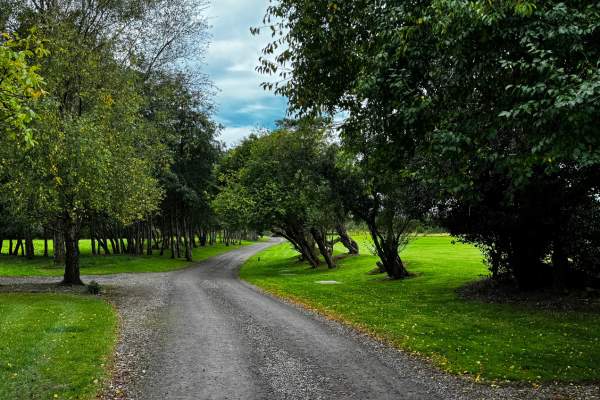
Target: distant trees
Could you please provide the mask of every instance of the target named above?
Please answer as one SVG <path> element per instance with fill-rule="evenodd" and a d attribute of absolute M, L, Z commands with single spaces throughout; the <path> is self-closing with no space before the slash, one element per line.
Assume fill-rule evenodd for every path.
<path fill-rule="evenodd" d="M 207 105 L 199 93 L 189 90 L 185 75 L 157 74 L 153 83 L 147 85 L 149 102 L 145 111 L 148 119 L 152 122 L 161 138 L 160 144 L 165 150 L 165 162 L 168 167 L 157 171 L 161 185 L 166 191 L 161 204 L 161 212 L 155 223 L 160 228 L 161 240 L 161 254 L 166 247 L 171 246 L 172 258 L 184 255 L 187 260 L 192 261 L 192 249 L 195 245 L 195 236 L 206 239 L 206 232 L 215 226 L 212 220 L 211 200 L 216 193 L 214 167 L 221 155 L 221 145 L 215 140 L 219 128 L 209 117 Z"/>
<path fill-rule="evenodd" d="M 358 172 L 366 190 L 349 196 L 378 204 L 365 207 L 380 217 L 382 232 L 394 232 L 393 215 L 412 215 L 410 198 L 415 193 L 424 196 L 424 203 L 453 234 L 480 246 L 486 254 L 494 277 L 509 277 L 524 289 L 552 284 L 583 284 L 593 276 L 596 261 L 583 265 L 579 260 L 591 258 L 599 244 L 596 227 L 582 222 L 596 213 L 599 201 L 600 141 L 599 121 L 600 91 L 600 49 L 596 44 L 600 38 L 600 9 L 592 2 L 472 1 L 460 2 L 437 0 L 424 2 L 281 0 L 270 3 L 265 22 L 271 21 L 274 41 L 265 48 L 259 71 L 280 76 L 279 84 L 268 83 L 264 86 L 288 97 L 293 111 L 312 115 L 343 113 L 346 117 L 340 129 L 343 147 Z M 394 235 L 371 234 L 382 242 L 381 263 L 388 264 L 385 248 L 395 248 Z"/>

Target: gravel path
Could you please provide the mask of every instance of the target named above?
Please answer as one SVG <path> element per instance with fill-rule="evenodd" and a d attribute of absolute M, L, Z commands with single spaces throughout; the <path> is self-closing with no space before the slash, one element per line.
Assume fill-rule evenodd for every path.
<path fill-rule="evenodd" d="M 240 281 L 237 277 L 238 268 L 247 258 L 271 244 L 263 243 L 238 249 L 199 263 L 198 267 L 165 274 L 132 274 L 93 278 L 107 288 L 107 296 L 119 309 L 122 319 L 121 337 L 116 357 L 114 379 L 103 398 L 123 398 L 145 400 L 162 399 L 450 399 L 600 399 L 600 389 L 596 386 L 498 387 L 485 386 L 440 372 L 418 359 L 383 345 L 349 328 L 296 306 L 263 294 L 255 288 Z M 32 282 L 31 279 L 0 279 L 0 284 Z M 49 282 L 41 278 L 37 283 Z"/>

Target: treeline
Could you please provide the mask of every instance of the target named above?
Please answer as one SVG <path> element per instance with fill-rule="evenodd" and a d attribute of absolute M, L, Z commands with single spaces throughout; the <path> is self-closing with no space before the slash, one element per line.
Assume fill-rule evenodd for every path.
<path fill-rule="evenodd" d="M 312 250 L 304 250 L 309 236 L 319 244 L 319 227 L 333 227 L 332 216 L 359 218 L 367 225 L 383 267 L 393 279 L 408 275 L 398 252 L 414 220 L 433 218 L 451 233 L 483 249 L 494 278 L 515 282 L 521 288 L 598 285 L 600 264 L 600 7 L 592 1 L 453 1 L 439 0 L 412 2 L 355 0 L 351 1 L 281 0 L 270 3 L 265 20 L 275 40 L 265 48 L 259 71 L 279 77 L 281 81 L 264 85 L 289 98 L 291 112 L 311 120 L 333 115 L 342 121 L 328 127 L 339 133 L 340 144 L 311 144 L 322 139 L 311 121 L 300 127 L 283 127 L 271 135 L 250 139 L 229 156 L 234 167 L 228 197 L 240 196 L 241 208 L 254 207 L 265 210 L 261 219 L 288 237 L 310 262 Z"/>
<path fill-rule="evenodd" d="M 0 0 L 0 124 L 0 214 L 0 238 L 8 242 L 16 241 L 12 253 L 24 247 L 24 256 L 33 257 L 33 238 L 53 239 L 55 263 L 65 265 L 64 283 L 80 284 L 78 243 L 81 237 L 91 238 L 93 254 L 126 254 L 137 255 L 170 252 L 171 256 L 192 260 L 192 247 L 215 243 L 221 228 L 209 206 L 217 191 L 213 168 L 224 150 L 216 138 L 220 128 L 211 118 L 211 84 L 202 74 L 187 67 L 200 62 L 206 45 L 206 22 L 202 14 L 206 4 L 201 0 L 54 1 L 36 0 Z M 238 234 L 229 233 L 224 241 L 238 240 Z"/>

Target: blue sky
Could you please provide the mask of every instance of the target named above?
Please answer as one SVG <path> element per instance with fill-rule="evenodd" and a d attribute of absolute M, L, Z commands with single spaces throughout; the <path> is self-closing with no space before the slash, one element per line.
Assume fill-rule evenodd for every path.
<path fill-rule="evenodd" d="M 285 117 L 286 99 L 262 89 L 259 84 L 266 79 L 255 71 L 261 48 L 270 40 L 270 35 L 255 37 L 250 34 L 249 27 L 261 24 L 263 16 L 268 5 L 268 0 L 213 0 L 207 10 L 212 40 L 205 57 L 206 64 L 204 69 L 219 91 L 215 100 L 217 107 L 216 119 L 225 127 L 219 139 L 231 147 L 257 127 L 272 128 L 274 121 Z"/>

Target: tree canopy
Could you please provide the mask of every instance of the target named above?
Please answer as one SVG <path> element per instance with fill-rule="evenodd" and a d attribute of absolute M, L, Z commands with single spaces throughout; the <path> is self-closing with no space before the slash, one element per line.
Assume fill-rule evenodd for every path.
<path fill-rule="evenodd" d="M 594 246 L 589 242 L 579 242 L 572 228 L 578 213 L 598 207 L 599 157 L 598 109 L 600 100 L 599 8 L 595 2 L 559 1 L 464 1 L 431 0 L 426 2 L 283 0 L 271 2 L 265 20 L 275 39 L 265 48 L 259 71 L 280 76 L 279 84 L 266 83 L 266 87 L 289 97 L 291 110 L 308 115 L 344 113 L 345 118 L 339 131 L 344 146 L 364 171 L 404 193 L 414 192 L 410 184 L 397 179 L 407 178 L 423 187 L 422 193 L 434 193 L 432 209 L 449 231 L 481 246 L 486 252 L 493 274 L 513 276 L 522 288 L 543 285 L 547 276 L 554 275 L 556 283 L 565 282 L 560 277 L 570 268 L 590 268 L 570 262 L 583 247 Z M 383 185 L 375 185 L 372 199 L 380 197 L 406 212 L 405 206 Z"/>
<path fill-rule="evenodd" d="M 114 252 L 142 253 L 146 237 L 149 250 L 156 235 L 152 221 L 158 214 L 165 220 L 176 203 L 176 217 L 190 223 L 191 215 L 208 215 L 212 170 L 221 149 L 215 138 L 219 128 L 211 119 L 210 88 L 203 74 L 180 67 L 182 61 L 200 57 L 206 44 L 204 2 L 187 0 L 58 2 L 1 0 L 0 30 L 5 32 L 0 55 L 2 74 L 0 93 L 0 114 L 3 144 L 8 138 L 15 142 L 2 147 L 1 191 L 3 208 L 25 227 L 19 231 L 30 232 L 33 225 L 41 225 L 54 232 L 56 262 L 62 262 L 61 247 L 66 258 L 65 284 L 80 283 L 78 242 L 83 230 L 88 229 L 91 235 L 110 237 Z M 98 236 L 98 244 L 108 253 L 107 241 Z M 171 229 L 171 237 L 176 234 L 178 251 L 181 233 Z M 124 231 L 127 236 L 127 245 L 123 241 Z"/>

